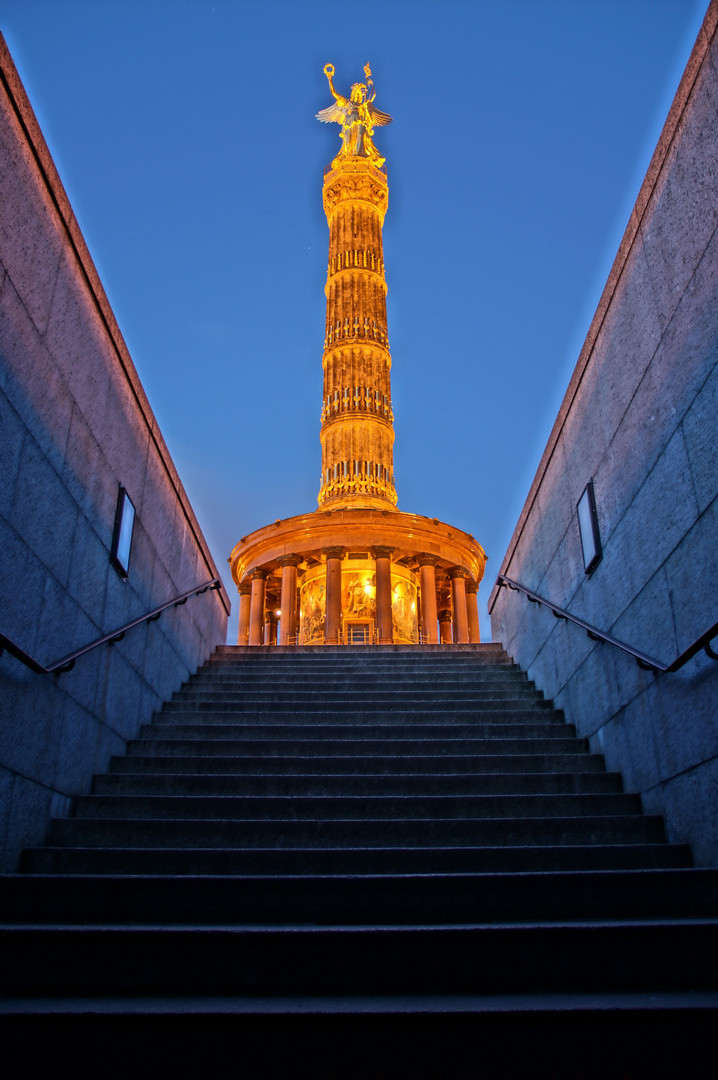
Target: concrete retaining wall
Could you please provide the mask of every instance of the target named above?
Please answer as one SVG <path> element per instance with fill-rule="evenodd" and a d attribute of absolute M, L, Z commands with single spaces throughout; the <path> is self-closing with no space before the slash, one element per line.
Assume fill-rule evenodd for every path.
<path fill-rule="evenodd" d="M 219 575 L 167 450 L 4 42 L 0 39 L 0 552 L 0 629 L 45 665 L 187 590 Z M 93 773 L 106 767 L 111 754 L 120 752 L 152 713 L 225 638 L 229 602 L 225 593 L 209 592 L 132 631 L 116 646 L 103 646 L 78 661 L 74 671 L 56 676 L 35 675 L 6 653 L 0 659 L 0 868 L 12 871 L 22 846 L 42 842 L 50 816 L 64 813 L 72 796 L 87 790 Z M 124 485 L 137 510 L 129 576 L 125 582 L 108 562 L 119 485 Z"/>
<path fill-rule="evenodd" d="M 665 663 L 670 663 L 718 618 L 718 74 L 717 3 L 710 7 L 640 193 L 597 312 L 501 570 L 558 605 Z M 699 865 L 718 865 L 718 665 L 701 653 L 678 674 L 655 676 L 610 646 L 593 643 L 583 632 L 515 593 L 494 589 L 490 603 L 493 634 L 599 750 L 605 751 L 608 768 L 621 770 L 628 790 L 641 792 L 646 810 L 664 813 L 670 840 L 690 842 Z M 576 511 L 577 500 L 593 477 L 604 556 L 591 577 L 584 575 Z"/>

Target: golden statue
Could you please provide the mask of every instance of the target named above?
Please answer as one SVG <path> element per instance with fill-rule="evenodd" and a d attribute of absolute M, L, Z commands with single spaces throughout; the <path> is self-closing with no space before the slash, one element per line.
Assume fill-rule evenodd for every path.
<path fill-rule="evenodd" d="M 343 145 L 341 150 L 332 163 L 333 168 L 343 159 L 354 157 L 367 158 L 379 169 L 384 163 L 385 158 L 381 157 L 373 144 L 372 139 L 375 127 L 384 126 L 392 122 L 392 116 L 375 108 L 373 104 L 376 96 L 369 63 L 363 68 L 368 82 L 352 84 L 350 97 L 346 98 L 336 92 L 333 84 L 334 68 L 333 64 L 326 64 L 324 68 L 335 103 L 317 113 L 315 118 L 325 123 L 337 122 L 342 125 L 341 137 Z"/>

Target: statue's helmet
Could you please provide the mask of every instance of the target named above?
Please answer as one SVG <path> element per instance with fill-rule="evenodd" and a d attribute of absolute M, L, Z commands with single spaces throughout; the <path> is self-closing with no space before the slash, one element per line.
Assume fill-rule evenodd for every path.
<path fill-rule="evenodd" d="M 361 83 L 356 83 L 351 85 L 351 96 L 352 100 L 362 100 L 366 97 L 367 88 L 365 84 Z"/>

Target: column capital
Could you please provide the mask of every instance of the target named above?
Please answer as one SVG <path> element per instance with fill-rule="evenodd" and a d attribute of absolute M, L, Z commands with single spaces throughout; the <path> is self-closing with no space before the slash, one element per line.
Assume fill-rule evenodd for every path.
<path fill-rule="evenodd" d="M 270 571 L 268 569 L 256 568 L 249 572 L 247 576 L 250 581 L 259 580 L 265 580 L 269 575 Z"/>
<path fill-rule="evenodd" d="M 341 546 L 334 546 L 321 549 L 327 560 L 332 559 L 337 559 L 341 560 L 345 557 L 346 549 Z"/>
<path fill-rule="evenodd" d="M 290 554 L 281 557 L 277 560 L 280 567 L 289 566 L 293 566 L 298 567 L 302 560 L 302 555 Z"/>
<path fill-rule="evenodd" d="M 470 578 L 466 580 L 465 589 L 468 594 L 477 594 L 479 589 L 479 584 L 474 580 Z"/>
<path fill-rule="evenodd" d="M 238 592 L 240 596 L 247 595 L 251 594 L 252 584 L 251 580 L 246 578 L 238 585 Z"/>
<path fill-rule="evenodd" d="M 439 556 L 427 553 L 421 553 L 416 556 L 419 566 L 431 566 L 436 567 L 439 561 Z"/>
<path fill-rule="evenodd" d="M 385 558 L 390 559 L 395 549 L 393 547 L 383 546 L 375 546 L 370 549 L 373 558 L 375 559 Z"/>
<path fill-rule="evenodd" d="M 463 567 L 457 565 L 447 568 L 447 576 L 452 580 L 457 578 L 470 579 L 471 577 L 470 573 Z"/>
<path fill-rule="evenodd" d="M 452 613 L 450 609 L 443 609 L 438 612 L 438 618 L 439 622 L 452 622 Z"/>
<path fill-rule="evenodd" d="M 275 624 L 279 621 L 279 617 L 274 610 L 268 609 L 265 613 L 265 622 Z"/>

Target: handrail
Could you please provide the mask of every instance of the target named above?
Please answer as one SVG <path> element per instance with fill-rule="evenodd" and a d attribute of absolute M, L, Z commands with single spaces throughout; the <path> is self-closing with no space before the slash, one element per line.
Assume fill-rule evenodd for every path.
<path fill-rule="evenodd" d="M 37 674 L 63 673 L 71 670 L 78 658 L 105 643 L 113 644 L 123 639 L 127 631 L 145 622 L 156 621 L 164 611 L 171 607 L 177 607 L 185 604 L 190 597 L 202 594 L 208 590 L 220 590 L 223 584 L 219 578 L 215 578 L 203 585 L 190 590 L 178 596 L 140 617 L 135 619 L 91 642 L 85 646 L 65 656 L 48 666 L 42 664 L 27 653 L 6 635 L 0 632 L 0 656 L 5 650 Z"/>
<path fill-rule="evenodd" d="M 511 590 L 523 592 L 532 603 L 538 603 L 548 608 L 557 619 L 570 621 L 585 630 L 591 639 L 606 642 L 634 657 L 641 668 L 659 673 L 673 673 L 682 667 L 702 649 L 709 658 L 718 661 L 718 654 L 710 647 L 710 643 L 718 634 L 718 622 L 715 623 L 669 665 L 665 665 L 644 653 L 600 630 L 517 582 L 499 573 L 495 584 L 496 588 L 507 587 Z"/>

